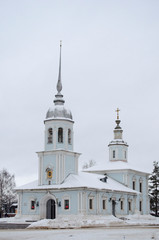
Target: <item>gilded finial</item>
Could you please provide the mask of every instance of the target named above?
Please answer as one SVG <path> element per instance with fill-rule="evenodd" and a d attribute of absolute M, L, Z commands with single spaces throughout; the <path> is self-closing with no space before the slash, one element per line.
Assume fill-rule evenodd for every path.
<path fill-rule="evenodd" d="M 119 115 L 120 109 L 118 107 L 116 111 L 117 113 L 117 120 L 119 120 Z"/>

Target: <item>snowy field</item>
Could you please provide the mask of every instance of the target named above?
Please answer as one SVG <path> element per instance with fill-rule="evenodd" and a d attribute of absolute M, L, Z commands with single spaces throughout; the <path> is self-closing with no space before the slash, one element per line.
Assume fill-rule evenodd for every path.
<path fill-rule="evenodd" d="M 30 229 L 24 230 L 0 230 L 0 240 L 140 240 L 140 239 L 144 240 L 148 240 L 152 239 L 159 240 L 159 228 L 134 228 L 128 227 L 130 228 L 101 228 L 81 229 L 49 230 L 28 230 Z"/>

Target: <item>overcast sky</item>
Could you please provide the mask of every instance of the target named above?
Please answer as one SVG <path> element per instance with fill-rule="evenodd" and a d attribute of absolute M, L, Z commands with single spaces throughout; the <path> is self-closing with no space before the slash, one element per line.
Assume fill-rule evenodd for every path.
<path fill-rule="evenodd" d="M 108 161 L 108 144 L 113 138 L 113 132 L 116 116 L 115 110 L 118 106 L 121 110 L 120 116 L 123 133 L 123 139 L 129 143 L 129 162 L 142 166 L 151 172 L 153 167 L 153 161 L 159 161 L 159 34 L 159 0 L 153 0 L 67 0 L 0 0 L 0 115 L 0 169 L 7 168 L 10 172 L 15 174 L 16 181 L 18 186 L 37 178 L 38 166 L 38 160 L 36 152 L 44 149 L 44 120 L 49 107 L 53 106 L 54 95 L 56 94 L 56 85 L 58 76 L 59 52 L 59 42 L 63 40 L 62 53 L 62 75 L 63 93 L 66 104 L 72 111 L 74 122 L 74 150 L 81 153 L 80 165 L 92 159 L 97 162 Z"/>

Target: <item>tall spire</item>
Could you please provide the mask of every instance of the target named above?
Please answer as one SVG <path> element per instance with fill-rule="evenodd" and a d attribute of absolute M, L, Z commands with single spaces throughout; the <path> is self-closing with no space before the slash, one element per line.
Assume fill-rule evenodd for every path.
<path fill-rule="evenodd" d="M 61 95 L 62 88 L 61 73 L 61 55 L 62 41 L 60 41 L 60 51 L 59 66 L 59 72 L 57 85 L 56 89 L 57 87 L 57 92 L 59 92 L 55 95 L 55 99 L 54 101 L 55 105 L 63 105 L 65 101 L 64 101 L 62 93 Z"/>
<path fill-rule="evenodd" d="M 62 41 L 60 41 L 60 52 L 59 65 L 59 72 L 57 85 L 57 89 L 58 93 L 60 93 L 62 89 L 61 75 L 61 51 L 62 45 Z"/>

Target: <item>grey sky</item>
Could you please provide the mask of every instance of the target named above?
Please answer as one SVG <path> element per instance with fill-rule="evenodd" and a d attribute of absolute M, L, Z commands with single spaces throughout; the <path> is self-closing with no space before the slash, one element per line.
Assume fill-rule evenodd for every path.
<path fill-rule="evenodd" d="M 66 1 L 52 0 L 25 0 L 0 0 L 0 103 L 1 115 L 0 134 L 1 138 L 0 151 L 0 169 L 7 168 L 11 173 L 15 173 L 17 184 L 25 183 L 37 177 L 37 157 L 35 152 L 43 150 L 44 142 L 44 126 L 43 121 L 49 107 L 53 105 L 53 100 L 56 93 L 56 86 L 58 74 L 59 52 L 59 41 L 63 40 L 62 55 L 62 78 L 64 98 L 67 106 L 71 109 L 75 123 L 74 127 L 75 143 L 74 150 L 82 153 L 80 159 L 81 163 L 93 159 L 97 162 L 108 160 L 108 143 L 112 140 L 116 117 L 115 108 L 120 107 L 121 125 L 124 131 L 124 139 L 129 145 L 129 161 L 152 171 L 152 161 L 159 161 L 158 135 L 159 131 L 159 112 L 158 108 L 159 92 L 159 1 L 133 0 L 111 0 Z"/>

